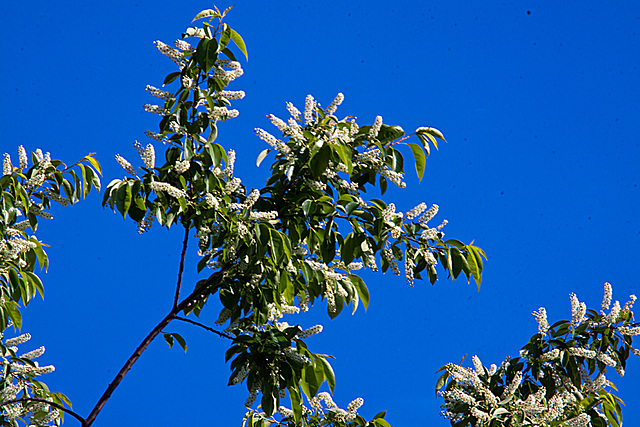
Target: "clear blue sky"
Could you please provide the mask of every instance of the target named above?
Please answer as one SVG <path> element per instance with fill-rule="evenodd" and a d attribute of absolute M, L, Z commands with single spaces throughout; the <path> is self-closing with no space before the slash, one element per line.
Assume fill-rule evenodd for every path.
<path fill-rule="evenodd" d="M 449 142 L 429 158 L 425 178 L 419 186 L 409 166 L 407 191 L 389 191 L 386 197 L 405 212 L 420 202 L 440 204 L 439 218 L 448 218 L 447 235 L 482 246 L 488 255 L 481 292 L 463 282 L 417 283 L 413 289 L 391 274 L 366 276 L 372 296 L 370 309 L 330 321 L 321 310 L 288 321 L 306 326 L 324 323 L 324 333 L 308 340 L 312 351 L 336 355 L 336 401 L 343 406 L 359 395 L 366 401 L 360 412 L 369 417 L 385 408 L 394 427 L 449 425 L 438 416 L 440 401 L 434 397 L 435 371 L 442 365 L 476 353 L 487 366 L 517 352 L 537 328 L 531 312 L 545 305 L 551 321 L 570 316 L 569 293 L 573 291 L 591 307 L 600 305 L 603 282 L 612 282 L 615 298 L 624 303 L 631 292 L 640 295 L 637 273 L 640 238 L 639 200 L 640 2 L 508 2 L 357 1 L 289 2 L 238 1 L 227 22 L 244 36 L 250 54 L 243 75 L 230 88 L 247 91 L 247 98 L 234 104 L 241 116 L 220 127 L 219 142 L 238 152 L 237 174 L 249 188 L 262 186 L 268 167 L 255 168 L 255 159 L 265 144 L 254 136 L 253 127 L 269 127 L 266 114 L 286 115 L 285 101 L 301 105 L 309 92 L 326 106 L 339 91 L 347 98 L 338 112 L 357 116 L 361 123 L 372 122 L 377 115 L 410 131 L 421 125 L 441 128 Z M 134 139 L 146 142 L 143 131 L 156 128 L 156 116 L 142 111 L 142 104 L 151 100 L 144 90 L 146 84 L 159 86 L 173 65 L 153 47 L 153 40 L 175 41 L 197 12 L 214 4 L 200 1 L 6 1 L 0 19 L 0 38 L 3 42 L 0 97 L 5 125 L 0 149 L 16 155 L 17 144 L 52 152 L 52 157 L 72 161 L 94 151 L 104 167 L 104 184 L 124 173 L 113 159 L 116 153 L 135 160 Z M 177 272 L 181 232 L 155 229 L 140 238 L 133 224 L 100 207 L 101 195 L 94 195 L 72 209 L 55 209 L 52 223 L 42 223 L 38 236 L 51 246 L 46 302 L 37 301 L 25 313 L 24 330 L 32 333 L 32 344 L 48 348 L 41 362 L 54 364 L 58 370 L 46 378 L 51 388 L 67 393 L 79 414 L 86 415 L 141 339 L 170 309 Z M 199 329 L 175 325 L 189 343 L 188 355 L 158 340 L 148 349 L 104 409 L 95 426 L 241 425 L 246 388 L 225 386 L 230 372 L 222 357 L 228 343 Z M 609 373 L 627 404 L 625 426 L 640 425 L 640 360 L 632 355 L 625 379 Z M 192 250 L 186 276 L 194 283 L 196 255 Z M 214 304 L 202 317 L 211 324 L 219 311 Z"/>

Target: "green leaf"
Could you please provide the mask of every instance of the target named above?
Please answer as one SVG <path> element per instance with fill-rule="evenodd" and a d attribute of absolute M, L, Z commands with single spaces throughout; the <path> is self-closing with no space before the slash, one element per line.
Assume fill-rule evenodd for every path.
<path fill-rule="evenodd" d="M 426 164 L 426 160 L 424 152 L 422 147 L 417 144 L 413 143 L 408 144 L 412 151 L 414 157 L 416 170 L 420 183 L 422 179 L 425 171 Z"/>
<path fill-rule="evenodd" d="M 322 365 L 324 372 L 324 377 L 330 389 L 331 393 L 333 393 L 335 388 L 335 374 L 331 366 L 327 360 L 321 356 L 316 357 L 316 364 L 319 360 Z"/>
<path fill-rule="evenodd" d="M 230 33 L 230 37 L 231 39 L 238 47 L 244 54 L 246 59 L 248 60 L 248 55 L 245 43 L 241 36 L 234 30 L 232 28 L 228 27 L 228 29 Z"/>
<path fill-rule="evenodd" d="M 294 418 L 296 425 L 300 425 L 302 417 L 302 401 L 299 389 L 296 387 L 288 387 L 289 395 L 292 407 Z"/>
<path fill-rule="evenodd" d="M 386 415 L 387 411 L 385 410 L 383 411 L 382 411 L 377 414 L 373 417 L 373 419 L 382 418 L 384 418 Z"/>
<path fill-rule="evenodd" d="M 14 329 L 20 330 L 22 325 L 22 319 L 19 307 L 14 301 L 5 301 L 4 304 L 5 309 L 8 311 L 9 316 L 12 321 L 14 325 Z"/>
<path fill-rule="evenodd" d="M 181 74 L 181 72 L 172 72 L 166 76 L 164 80 L 163 85 L 166 85 L 171 83 L 177 79 Z"/>
<path fill-rule="evenodd" d="M 164 336 L 165 341 L 167 342 L 170 348 L 172 348 L 174 341 L 173 335 L 170 333 L 165 333 Z"/>
<path fill-rule="evenodd" d="M 262 162 L 270 152 L 273 149 L 264 149 L 259 155 L 256 161 L 256 166 L 259 167 Z"/>
<path fill-rule="evenodd" d="M 220 13 L 214 10 L 210 9 L 207 9 L 200 12 L 193 18 L 192 22 L 196 21 L 196 20 L 209 17 L 214 18 L 219 18 L 221 17 Z"/>
<path fill-rule="evenodd" d="M 372 419 L 373 424 L 380 427 L 391 427 L 391 426 L 385 419 L 381 418 L 377 418 L 373 420 Z"/>
<path fill-rule="evenodd" d="M 436 386 L 436 394 L 446 383 L 449 374 L 446 370 L 439 378 L 437 381 Z"/>
<path fill-rule="evenodd" d="M 428 136 L 433 136 L 443 140 L 446 142 L 446 140 L 443 135 L 439 130 L 432 127 L 421 127 L 416 130 L 417 135 L 418 134 L 424 134 Z M 437 150 L 437 142 L 433 141 L 432 140 Z"/>
<path fill-rule="evenodd" d="M 93 156 L 96 153 L 92 153 L 84 157 L 80 160 L 87 160 L 95 169 L 100 175 L 102 175 L 101 166 L 99 163 Z"/>
<path fill-rule="evenodd" d="M 368 309 L 369 301 L 369 292 L 367 287 L 364 281 L 358 276 L 353 274 L 349 274 L 348 276 L 351 281 L 355 287 L 357 291 L 358 295 L 364 306 L 366 311 Z"/>
<path fill-rule="evenodd" d="M 181 346 L 185 353 L 186 355 L 187 350 L 187 346 L 186 342 L 182 336 L 177 333 L 172 333 L 173 336 L 180 346 Z"/>
<path fill-rule="evenodd" d="M 377 140 L 383 145 L 389 142 L 391 142 L 404 136 L 405 132 L 401 127 L 397 125 L 391 126 L 383 124 L 378 134 Z"/>

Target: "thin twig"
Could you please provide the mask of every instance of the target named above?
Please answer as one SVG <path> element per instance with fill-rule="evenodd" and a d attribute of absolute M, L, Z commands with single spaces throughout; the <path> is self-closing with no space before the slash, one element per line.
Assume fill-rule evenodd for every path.
<path fill-rule="evenodd" d="M 233 337 L 223 332 L 221 332 L 205 325 L 187 318 L 181 317 L 176 316 L 175 319 L 180 321 L 187 322 L 200 327 L 208 331 L 216 334 L 222 337 L 234 340 L 233 339 Z"/>
<path fill-rule="evenodd" d="M 2 407 L 13 403 L 17 403 L 29 401 L 39 402 L 47 404 L 67 413 L 75 418 L 80 421 L 83 426 L 87 425 L 85 419 L 78 414 L 71 410 L 63 406 L 51 401 L 42 398 L 32 397 L 24 397 L 6 401 L 0 403 L 0 407 Z"/>
<path fill-rule="evenodd" d="M 177 313 L 176 311 L 178 306 L 179 299 L 184 268 L 184 264 L 188 242 L 189 231 L 189 227 L 185 225 L 185 232 L 180 262 L 178 276 L 178 278 L 174 300 L 173 308 L 172 312 Z"/>

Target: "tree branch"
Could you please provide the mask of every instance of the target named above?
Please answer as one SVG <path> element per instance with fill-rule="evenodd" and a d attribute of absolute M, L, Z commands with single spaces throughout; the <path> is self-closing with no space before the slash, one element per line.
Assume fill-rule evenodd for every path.
<path fill-rule="evenodd" d="M 144 338 L 144 339 L 137 348 L 118 373 L 114 379 L 109 385 L 104 393 L 95 406 L 86 420 L 86 427 L 90 426 L 94 421 L 110 397 L 113 392 L 118 386 L 133 365 L 139 358 L 149 345 L 162 330 L 166 326 L 175 318 L 175 314 L 173 310 Z"/>
<path fill-rule="evenodd" d="M 181 288 L 182 279 L 184 268 L 184 264 L 186 252 L 188 241 L 188 236 L 189 230 L 188 226 L 185 226 L 185 232 L 180 262 L 178 276 L 178 278 L 174 300 L 173 308 L 172 312 L 177 314 L 177 310 Z"/>
<path fill-rule="evenodd" d="M 178 320 L 192 324 L 200 327 L 208 331 L 216 334 L 220 336 L 225 338 L 232 339 L 233 341 L 233 337 L 223 332 L 218 331 L 201 323 L 192 320 L 187 318 L 181 317 L 176 316 L 175 319 Z"/>
<path fill-rule="evenodd" d="M 31 401 L 44 403 L 54 407 L 62 411 L 67 413 L 75 418 L 80 421 L 83 426 L 87 425 L 85 419 L 78 414 L 71 410 L 63 406 L 51 401 L 42 398 L 32 397 L 23 397 L 15 399 L 6 401 L 0 403 L 0 407 L 2 407 L 13 403 L 17 403 Z"/>

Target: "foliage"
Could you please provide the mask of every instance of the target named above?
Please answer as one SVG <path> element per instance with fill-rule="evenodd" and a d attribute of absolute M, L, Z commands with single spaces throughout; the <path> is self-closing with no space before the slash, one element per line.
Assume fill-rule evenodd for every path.
<path fill-rule="evenodd" d="M 0 231 L 2 237 L 0 241 L 0 330 L 4 332 L 10 327 L 19 330 L 23 322 L 19 304 L 26 306 L 39 293 L 44 299 L 44 290 L 42 282 L 36 271 L 36 267 L 47 269 L 48 259 L 42 244 L 34 234 L 41 219 L 49 219 L 53 217 L 49 211 L 53 201 L 65 206 L 73 204 L 86 196 L 93 187 L 100 191 L 100 166 L 91 153 L 71 166 L 67 166 L 61 161 L 51 159 L 50 154 L 38 149 L 31 156 L 32 166 L 28 167 L 27 153 L 23 146 L 18 147 L 19 167 L 12 164 L 10 154 L 5 153 L 3 159 L 3 174 L 0 180 L 2 195 L 0 203 Z M 44 399 L 58 405 L 70 402 L 63 394 L 50 392 L 46 385 L 35 378 L 53 370 L 52 366 L 40 367 L 32 360 L 44 353 L 44 347 L 20 356 L 16 355 L 17 345 L 30 339 L 29 333 L 3 341 L 4 333 L 0 333 L 0 356 L 2 360 L 2 371 L 0 375 L 0 395 L 2 399 L 0 406 L 3 414 L 2 425 L 17 425 L 16 419 L 30 420 L 33 424 L 40 425 L 60 421 L 61 412 L 36 399 Z M 23 402 L 10 403 L 16 399 L 23 399 Z"/>
<path fill-rule="evenodd" d="M 533 313 L 539 325 L 538 331 L 521 350 L 519 357 L 506 359 L 500 366 L 484 367 L 477 356 L 473 357 L 474 370 L 453 364 L 446 365 L 437 385 L 445 402 L 443 415 L 451 420 L 451 426 L 569 426 L 618 427 L 622 425 L 622 400 L 611 392 L 616 387 L 605 376 L 607 367 L 612 367 L 623 377 L 629 353 L 640 355 L 640 351 L 632 347 L 633 336 L 640 334 L 640 325 L 633 322 L 632 308 L 636 298 L 633 294 L 623 308 L 617 300 L 608 312 L 612 296 L 612 286 L 607 283 L 600 312 L 586 308 L 585 303 L 580 303 L 575 294 L 571 294 L 572 320 L 560 320 L 549 327 L 545 308 L 541 308 Z"/>
<path fill-rule="evenodd" d="M 325 109 L 309 94 L 301 111 L 289 102 L 286 106 L 291 116 L 286 121 L 272 115 L 268 119 L 278 130 L 278 137 L 258 127 L 255 134 L 270 146 L 258 155 L 257 166 L 271 158 L 270 176 L 262 188 L 248 189 L 234 173 L 235 151 L 219 144 L 219 125 L 239 114 L 230 104 L 246 94 L 227 87 L 244 73 L 231 47 L 249 57 L 243 38 L 223 21 L 230 8 L 222 12 L 215 8 L 200 12 L 193 21 L 204 19 L 201 26 L 189 27 L 173 47 L 157 40 L 154 45 L 178 67 L 163 80 L 163 89 L 148 85 L 146 90 L 160 101 L 144 105 L 145 110 L 159 115 L 159 128 L 145 135 L 164 145 L 164 154 L 156 165 L 156 145 L 134 143 L 143 165 L 137 168 L 119 154 L 115 157 L 128 176 L 110 181 L 104 193 L 102 205 L 133 221 L 141 235 L 156 222 L 162 227 L 183 229 L 184 237 L 173 306 L 133 352 L 86 418 L 72 411 L 65 395 L 50 392 L 36 377 L 53 369 L 32 362 L 44 349 L 17 356 L 15 346 L 29 338 L 25 335 L 0 342 L 3 368 L 1 388 L 4 425 L 61 423 L 63 411 L 77 418 L 84 427 L 91 425 L 125 376 L 153 340 L 161 333 L 170 347 L 177 343 L 186 353 L 187 342 L 179 333 L 164 331 L 175 320 L 195 325 L 231 341 L 224 357 L 231 367 L 229 385 L 245 384 L 248 390 L 246 426 L 389 426 L 382 411 L 368 421 L 356 413 L 364 401 L 358 397 L 342 410 L 331 400 L 336 380 L 328 355 L 312 352 L 304 339 L 323 330 L 321 324 L 307 329 L 282 321 L 283 315 L 308 311 L 313 305 L 325 301 L 329 318 L 335 318 L 350 304 L 352 312 L 369 305 L 369 288 L 357 271 L 364 268 L 399 275 L 402 262 L 407 284 L 412 287 L 416 278 L 436 283 L 439 269 L 454 280 L 462 275 L 480 287 L 485 254 L 479 247 L 443 237 L 446 221 L 435 227 L 429 224 L 440 208 L 422 203 L 407 213 L 397 212 L 394 204 L 377 197 L 364 199 L 378 185 L 382 196 L 390 183 L 404 189 L 404 155 L 410 151 L 419 180 L 424 177 L 427 156 L 444 136 L 434 127 L 420 127 L 408 135 L 401 126 L 384 124 L 380 115 L 370 124 L 359 125 L 352 115 L 339 119 L 336 112 L 345 97 L 340 93 Z M 474 358 L 475 371 L 448 364 L 439 385 L 454 425 L 528 425 L 555 408 L 551 403 L 562 400 L 561 414 L 551 424 L 579 415 L 578 407 L 595 421 L 598 407 L 612 425 L 622 420 L 617 397 L 603 390 L 605 363 L 623 369 L 631 348 L 631 307 L 630 303 L 615 314 L 574 313 L 574 321 L 548 327 L 543 311 L 536 312 L 541 328 L 520 357 L 487 370 Z M 7 153 L 4 159 L 0 228 L 0 327 L 21 326 L 20 308 L 44 289 L 34 267 L 47 268 L 48 260 L 41 244 L 34 235 L 39 217 L 50 218 L 51 199 L 66 206 L 84 197 L 93 187 L 100 190 L 100 166 L 91 154 L 69 167 L 37 150 L 28 169 L 25 148 L 19 147 L 20 168 L 14 168 Z M 205 277 L 191 285 L 181 283 L 189 241 L 195 235 L 200 257 L 193 261 Z M 217 297 L 222 305 L 216 325 L 206 325 L 198 319 L 211 297 Z M 549 401 L 549 409 L 528 412 L 522 409 L 526 403 L 537 407 Z M 290 409 L 281 404 L 287 398 Z"/>
<path fill-rule="evenodd" d="M 211 268 L 215 272 L 197 283 L 191 295 L 176 303 L 176 312 L 199 315 L 209 297 L 217 293 L 223 306 L 218 324 L 225 324 L 233 342 L 225 357 L 231 362 L 230 385 L 245 381 L 250 394 L 247 407 L 261 390 L 261 409 L 269 417 L 279 408 L 281 397 L 288 393 L 293 405 L 293 420 L 302 422 L 302 395 L 313 400 L 325 380 L 333 391 L 334 374 L 326 358 L 307 349 L 300 327 L 278 322 L 284 313 L 305 311 L 319 300 L 326 300 L 329 317 L 335 317 L 349 304 L 354 312 L 361 301 L 367 307 L 370 293 L 364 281 L 353 272 L 363 267 L 377 271 L 379 258 L 384 272 L 388 269 L 399 275 L 398 261 L 403 261 L 408 284 L 424 275 L 433 283 L 437 280 L 436 263 L 454 278 L 463 273 L 481 283 L 483 250 L 453 239 L 443 240 L 442 226 L 432 228 L 427 223 L 437 212 L 438 207 L 419 206 L 406 216 L 381 199 L 363 200 L 367 188 L 378 183 L 383 194 L 389 181 L 403 188 L 404 157 L 397 147 L 410 146 L 418 173 L 422 177 L 430 144 L 444 137 L 434 128 L 419 128 L 416 133 L 421 144 L 403 142 L 408 138 L 401 127 L 383 124 L 380 116 L 371 125 L 359 126 L 351 116 L 340 120 L 334 115 L 343 98 L 342 93 L 324 109 L 309 95 L 302 112 L 289 103 L 287 107 L 292 116 L 286 122 L 272 115 L 269 119 L 283 135 L 281 140 L 259 127 L 255 133 L 271 146 L 258 157 L 258 165 L 275 150 L 271 173 L 264 188 L 248 190 L 234 174 L 235 152 L 217 144 L 219 124 L 238 115 L 229 101 L 244 97 L 244 92 L 225 89 L 243 70 L 228 46 L 232 40 L 246 56 L 243 39 L 224 22 L 220 11 L 205 11 L 195 18 L 211 17 L 201 28 L 189 28 L 184 35 L 197 38 L 195 47 L 178 40 L 175 49 L 156 41 L 157 48 L 176 63 L 179 70 L 169 74 L 163 82 L 178 85 L 173 93 L 149 86 L 149 92 L 164 101 L 161 105 L 145 105 L 146 110 L 160 114 L 159 132 L 147 134 L 166 145 L 164 165 L 155 167 L 155 147 L 136 145 L 145 166 L 137 170 L 119 155 L 116 159 L 131 176 L 111 181 L 105 192 L 103 204 L 137 222 L 140 233 L 148 229 L 154 218 L 163 228 L 178 225 L 197 234 L 201 258 L 197 269 Z M 170 345 L 179 335 L 165 335 Z"/>

